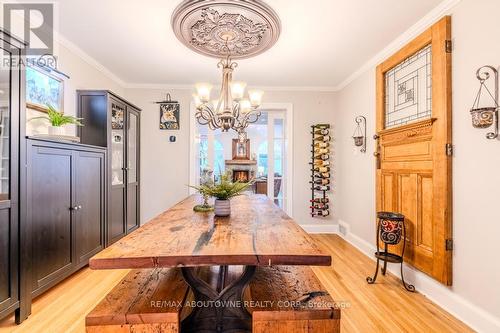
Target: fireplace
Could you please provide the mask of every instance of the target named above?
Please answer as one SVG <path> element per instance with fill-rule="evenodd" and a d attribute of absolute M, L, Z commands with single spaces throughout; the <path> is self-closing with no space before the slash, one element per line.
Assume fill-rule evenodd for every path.
<path fill-rule="evenodd" d="M 238 170 L 234 169 L 233 168 L 232 173 L 233 182 L 239 181 L 240 182 L 248 182 L 250 179 L 250 171 L 248 170 Z"/>

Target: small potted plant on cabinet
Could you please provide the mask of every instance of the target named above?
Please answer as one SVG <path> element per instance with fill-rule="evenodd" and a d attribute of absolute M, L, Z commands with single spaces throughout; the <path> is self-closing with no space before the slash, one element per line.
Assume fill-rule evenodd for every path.
<path fill-rule="evenodd" d="M 72 116 L 68 115 L 64 115 L 64 113 L 56 110 L 51 105 L 47 105 L 47 116 L 41 116 L 32 118 L 29 120 L 38 119 L 44 119 L 50 122 L 50 124 L 48 127 L 48 134 L 51 135 L 58 136 L 65 135 L 64 126 L 70 124 L 78 126 L 84 126 L 80 121 L 84 118 L 79 118 Z"/>
<path fill-rule="evenodd" d="M 230 199 L 241 194 L 252 184 L 252 181 L 244 183 L 245 182 L 232 182 L 230 173 L 225 173 L 220 176 L 220 180 L 218 182 L 208 183 L 198 186 L 191 186 L 204 196 L 215 197 L 214 210 L 215 216 L 224 217 L 229 216 L 231 212 Z"/>

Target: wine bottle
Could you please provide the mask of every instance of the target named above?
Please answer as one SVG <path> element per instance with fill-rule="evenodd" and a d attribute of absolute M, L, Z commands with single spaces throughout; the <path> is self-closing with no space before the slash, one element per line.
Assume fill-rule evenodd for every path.
<path fill-rule="evenodd" d="M 309 183 L 313 183 L 317 185 L 328 185 L 330 184 L 330 180 L 326 178 L 319 178 L 321 179 L 316 179 L 313 181 L 309 181 Z"/>
<path fill-rule="evenodd" d="M 317 178 L 323 178 L 327 179 L 330 178 L 330 173 L 326 172 L 322 173 L 318 172 L 315 172 L 314 177 Z"/>
<path fill-rule="evenodd" d="M 309 162 L 309 164 L 314 166 L 315 167 L 326 166 L 330 166 L 330 162 L 327 158 L 326 160 L 320 159 L 314 159 L 314 162 Z"/>
<path fill-rule="evenodd" d="M 325 217 L 330 215 L 330 211 L 328 210 L 320 210 L 316 212 L 315 211 L 314 215 L 321 216 Z"/>
<path fill-rule="evenodd" d="M 318 204 L 314 204 L 311 206 L 309 207 L 317 210 L 325 210 L 329 209 L 329 205 L 327 204 L 320 203 Z"/>
<path fill-rule="evenodd" d="M 321 178 L 323 179 L 318 179 L 314 181 L 315 184 L 324 185 L 328 185 L 330 184 L 330 180 L 327 178 Z"/>
<path fill-rule="evenodd" d="M 329 149 L 325 148 L 316 148 L 315 150 L 314 148 L 314 153 L 317 154 L 328 154 L 330 152 Z"/>
<path fill-rule="evenodd" d="M 315 160 L 316 159 L 327 160 L 329 159 L 329 155 L 327 154 L 316 154 L 318 155 L 314 155 Z"/>
<path fill-rule="evenodd" d="M 328 167 L 321 167 L 317 166 L 319 167 L 314 167 L 314 169 L 313 170 L 317 172 L 324 173 L 329 172 L 330 170 L 330 168 Z"/>
<path fill-rule="evenodd" d="M 317 185 L 313 188 L 316 190 L 321 191 L 328 191 L 330 190 L 330 186 L 327 186 Z"/>
<path fill-rule="evenodd" d="M 315 166 L 328 166 L 330 165 L 330 161 L 326 160 L 315 160 L 314 163 Z"/>
<path fill-rule="evenodd" d="M 315 136 L 314 139 L 315 141 L 319 141 L 328 142 L 332 139 L 331 138 L 329 135 L 317 135 L 319 136 Z"/>
<path fill-rule="evenodd" d="M 317 198 L 310 200 L 310 202 L 315 203 L 329 203 L 329 198 Z"/>
<path fill-rule="evenodd" d="M 318 129 L 314 131 L 314 134 L 323 135 L 327 135 L 329 134 L 329 130 L 327 129 Z"/>
<path fill-rule="evenodd" d="M 328 148 L 329 146 L 329 142 L 318 142 L 314 144 L 315 148 Z"/>

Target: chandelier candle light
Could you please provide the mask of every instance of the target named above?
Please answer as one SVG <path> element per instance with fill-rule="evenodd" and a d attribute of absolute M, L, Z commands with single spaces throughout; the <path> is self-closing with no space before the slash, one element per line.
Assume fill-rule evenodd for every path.
<path fill-rule="evenodd" d="M 198 122 L 203 125 L 208 125 L 211 130 L 221 129 L 224 133 L 232 129 L 240 134 L 244 133 L 249 124 L 256 122 L 262 113 L 258 110 L 262 102 L 263 91 L 259 90 L 248 90 L 248 99 L 244 98 L 245 94 L 246 83 L 242 82 L 232 81 L 232 74 L 238 63 L 232 61 L 229 55 L 218 63 L 218 68 L 222 68 L 222 83 L 219 98 L 211 102 L 210 98 L 212 86 L 207 83 L 200 83 L 196 84 L 197 94 L 193 95 L 197 111 L 195 116 Z"/>

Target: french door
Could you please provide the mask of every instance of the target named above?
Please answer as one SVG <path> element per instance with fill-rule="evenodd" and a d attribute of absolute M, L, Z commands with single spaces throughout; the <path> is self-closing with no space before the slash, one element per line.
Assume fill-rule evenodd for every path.
<path fill-rule="evenodd" d="M 288 202 L 289 191 L 287 183 L 289 168 L 287 156 L 289 152 L 286 111 L 281 110 L 263 110 L 261 116 L 258 121 L 247 128 L 247 136 L 250 141 L 250 159 L 256 163 L 250 167 L 255 184 L 251 190 L 258 194 L 265 194 L 277 205 L 289 213 Z M 214 177 L 218 180 L 219 175 L 228 169 L 226 162 L 232 159 L 232 140 L 237 138 L 237 134 L 233 131 L 223 133 L 219 130 L 213 131 L 202 125 L 195 124 L 195 150 L 194 163 L 195 175 L 194 180 L 197 184 L 205 177 Z"/>

